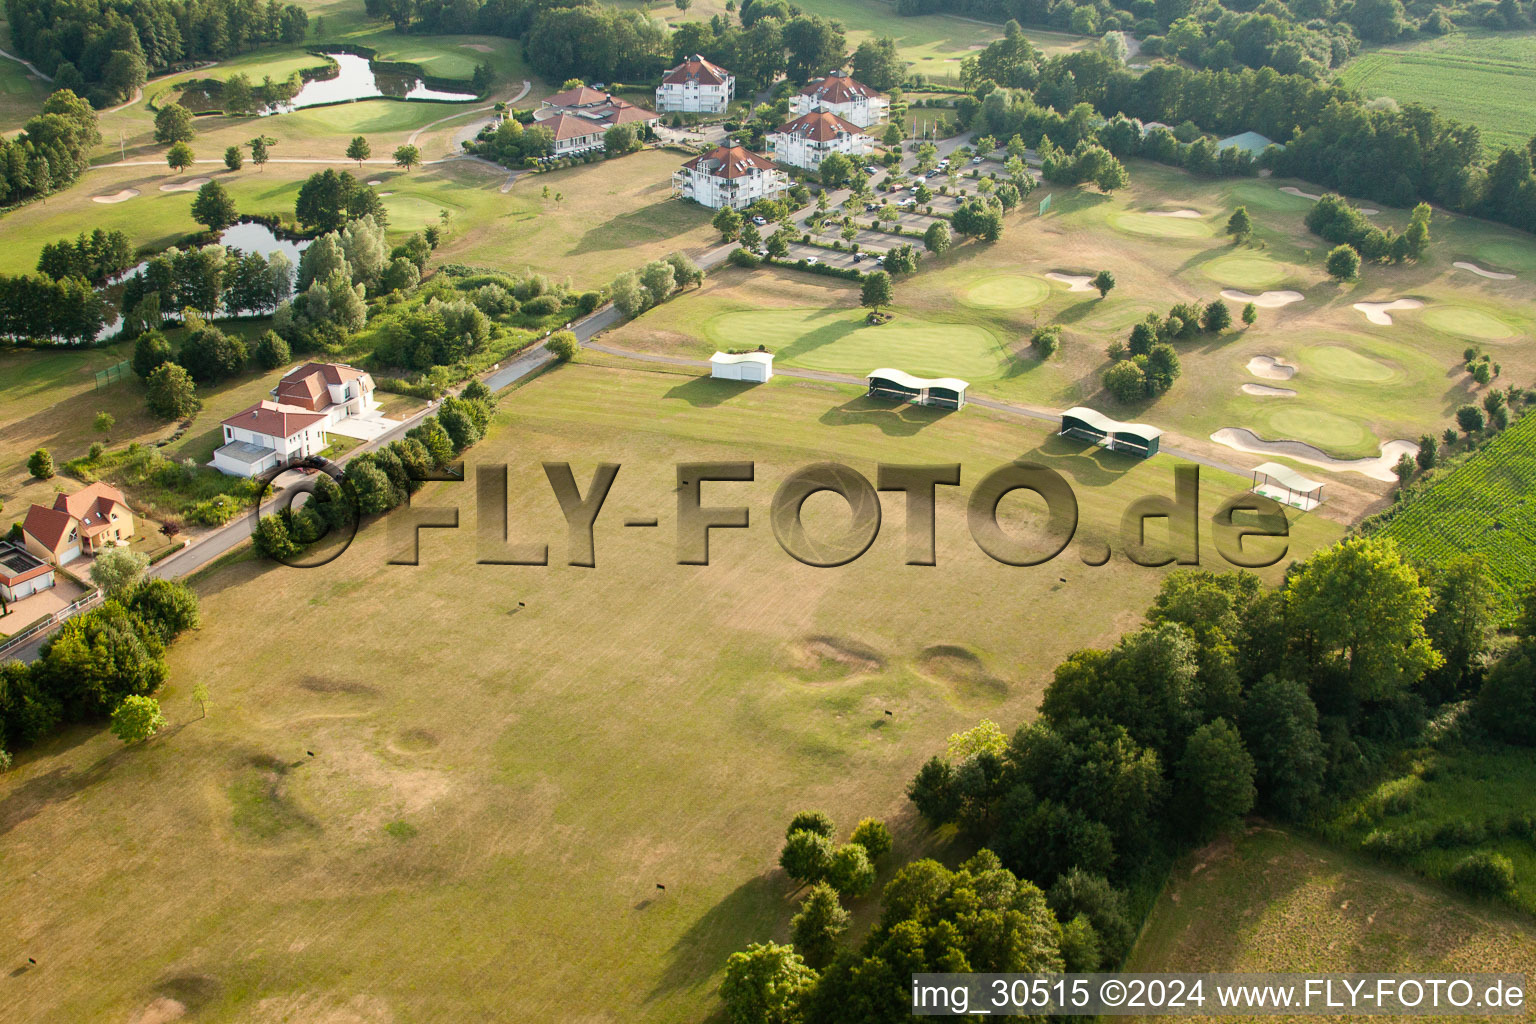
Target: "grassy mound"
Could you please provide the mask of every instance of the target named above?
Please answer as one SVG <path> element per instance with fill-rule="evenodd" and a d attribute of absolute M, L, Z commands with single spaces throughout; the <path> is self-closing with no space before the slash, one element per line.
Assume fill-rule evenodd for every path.
<path fill-rule="evenodd" d="M 1303 361 L 1308 369 L 1320 376 L 1348 382 L 1383 383 L 1400 379 L 1403 374 L 1395 368 L 1352 349 L 1334 345 L 1320 345 L 1306 348 L 1301 353 Z"/>
<path fill-rule="evenodd" d="M 1290 276 L 1285 267 L 1266 256 L 1243 252 L 1236 252 L 1219 256 L 1206 262 L 1201 268 L 1203 274 L 1220 285 L 1254 291 L 1261 291 L 1283 282 Z"/>
<path fill-rule="evenodd" d="M 1420 316 L 1426 325 L 1440 332 L 1471 339 L 1495 341 L 1510 338 L 1518 332 L 1501 318 L 1478 309 L 1462 306 L 1437 306 L 1428 307 Z"/>
<path fill-rule="evenodd" d="M 1214 234 L 1214 227 L 1205 220 L 1166 216 L 1158 216 L 1143 212 L 1131 211 L 1118 211 L 1108 215 L 1106 221 L 1112 227 L 1127 234 L 1174 239 L 1186 239 L 1210 237 Z"/>

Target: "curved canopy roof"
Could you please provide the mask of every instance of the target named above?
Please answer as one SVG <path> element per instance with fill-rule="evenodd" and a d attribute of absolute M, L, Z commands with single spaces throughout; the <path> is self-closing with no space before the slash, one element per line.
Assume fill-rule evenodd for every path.
<path fill-rule="evenodd" d="M 760 363 L 771 366 L 773 359 L 773 354 L 765 352 L 725 353 L 717 351 L 710 358 L 710 363 L 729 364 L 735 364 L 747 362 Z"/>
<path fill-rule="evenodd" d="M 1148 439 L 1160 437 L 1163 431 L 1147 424 L 1117 421 L 1094 410 L 1084 407 L 1074 407 L 1063 412 L 1061 416 L 1076 418 L 1107 434 L 1132 434 Z"/>
<path fill-rule="evenodd" d="M 915 389 L 941 388 L 960 392 L 968 388 L 968 382 L 957 378 L 936 378 L 930 379 L 918 377 L 896 369 L 883 368 L 871 371 L 866 375 L 868 379 L 885 379 L 904 387 Z"/>
<path fill-rule="evenodd" d="M 1262 474 L 1293 491 L 1307 493 L 1318 490 L 1324 485 L 1320 482 L 1306 477 L 1285 465 L 1273 462 L 1266 462 L 1256 467 L 1253 473 Z"/>

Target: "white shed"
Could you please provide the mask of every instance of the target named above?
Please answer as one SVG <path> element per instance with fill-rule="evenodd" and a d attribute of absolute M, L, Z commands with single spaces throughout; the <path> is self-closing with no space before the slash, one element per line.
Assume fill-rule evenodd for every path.
<path fill-rule="evenodd" d="M 730 354 L 717 351 L 710 359 L 712 378 L 758 382 L 766 382 L 773 377 L 773 354 L 765 352 L 753 352 Z"/>

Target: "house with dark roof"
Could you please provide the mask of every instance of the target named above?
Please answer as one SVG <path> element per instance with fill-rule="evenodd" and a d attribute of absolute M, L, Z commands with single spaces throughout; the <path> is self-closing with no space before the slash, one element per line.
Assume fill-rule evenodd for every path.
<path fill-rule="evenodd" d="M 866 128 L 887 117 L 890 102 L 876 90 L 855 80 L 845 71 L 838 69 L 824 77 L 811 80 L 790 100 L 790 111 L 794 114 L 805 114 L 817 110 L 826 110 L 862 128 Z"/>
<path fill-rule="evenodd" d="M 828 154 L 836 152 L 859 159 L 870 152 L 873 142 L 858 126 L 828 111 L 818 110 L 803 115 L 779 127 L 766 137 L 770 155 L 778 162 L 809 170 L 817 169 Z"/>
<path fill-rule="evenodd" d="M 734 98 L 735 78 L 731 73 L 695 53 L 681 64 L 665 73 L 656 91 L 656 110 L 663 112 L 706 113 L 724 113 Z"/>
<path fill-rule="evenodd" d="M 30 507 L 22 525 L 23 540 L 28 551 L 37 557 L 56 566 L 62 566 L 85 554 L 94 554 L 105 548 L 127 542 L 134 534 L 134 518 L 122 492 L 99 480 L 71 494 L 58 494 L 51 507 L 34 504 Z"/>
<path fill-rule="evenodd" d="M 534 114 L 535 123 L 550 130 L 554 137 L 554 156 L 566 156 L 602 148 L 606 131 L 616 125 L 633 124 L 641 131 L 654 126 L 660 119 L 657 113 L 637 106 L 601 90 L 583 85 L 548 97 Z"/>
<path fill-rule="evenodd" d="M 739 145 L 719 146 L 710 152 L 686 161 L 673 176 L 673 187 L 677 194 L 713 209 L 728 207 L 741 210 L 760 199 L 774 199 L 788 188 L 788 176 L 770 160 Z"/>
<path fill-rule="evenodd" d="M 325 411 L 314 411 L 298 406 L 263 400 L 220 422 L 224 444 L 215 451 L 211 466 L 229 475 L 253 477 L 275 467 L 288 464 L 317 454 L 327 447 L 325 432 L 328 416 Z"/>

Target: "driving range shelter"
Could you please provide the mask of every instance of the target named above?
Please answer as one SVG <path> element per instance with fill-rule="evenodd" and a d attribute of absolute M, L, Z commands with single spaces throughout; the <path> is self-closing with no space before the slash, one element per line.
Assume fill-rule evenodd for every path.
<path fill-rule="evenodd" d="M 1305 511 L 1309 511 L 1321 504 L 1323 484 L 1307 477 L 1284 465 L 1273 462 L 1265 462 L 1253 470 L 1251 491 L 1286 505 Z"/>
<path fill-rule="evenodd" d="M 1121 422 L 1084 407 L 1075 407 L 1062 413 L 1060 434 L 1081 439 L 1108 449 L 1141 458 L 1148 458 L 1158 453 L 1162 430 L 1145 424 Z"/>
<path fill-rule="evenodd" d="M 896 369 L 884 368 L 874 370 L 867 374 L 868 396 L 926 406 L 958 410 L 964 406 L 968 382 L 955 378 L 920 378 Z"/>
<path fill-rule="evenodd" d="M 712 378 L 757 382 L 766 382 L 773 377 L 773 355 L 767 352 L 725 353 L 716 351 L 710 358 L 711 374 Z"/>

